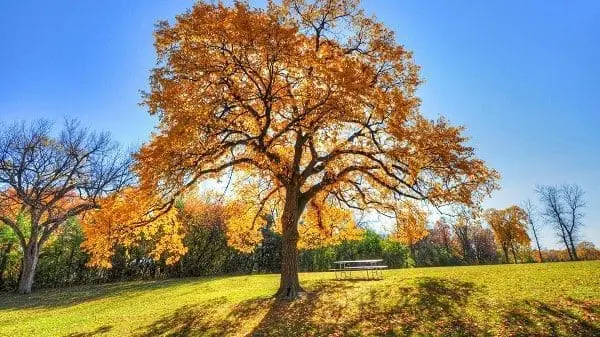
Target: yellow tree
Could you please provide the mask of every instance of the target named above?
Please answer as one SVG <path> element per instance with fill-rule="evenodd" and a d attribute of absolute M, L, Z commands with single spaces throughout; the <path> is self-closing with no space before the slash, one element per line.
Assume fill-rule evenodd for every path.
<path fill-rule="evenodd" d="M 486 218 L 493 230 L 497 241 L 502 247 L 505 257 L 506 264 L 508 261 L 509 249 L 511 250 L 515 263 L 517 263 L 516 247 L 520 245 L 529 245 L 530 239 L 527 233 L 527 213 L 521 208 L 517 206 L 513 206 L 502 210 L 491 209 L 486 212 Z"/>
<path fill-rule="evenodd" d="M 409 246 L 414 260 L 415 257 L 415 244 L 427 236 L 429 233 L 426 227 L 427 223 L 428 215 L 425 211 L 413 202 L 406 200 L 402 200 L 397 206 L 393 208 L 395 214 L 396 226 L 392 236 L 393 239 Z"/>
<path fill-rule="evenodd" d="M 128 187 L 120 193 L 114 193 L 99 201 L 99 208 L 89 213 L 81 220 L 86 239 L 81 247 L 92 256 L 88 264 L 97 267 L 110 268 L 115 246 L 119 244 L 127 248 L 135 247 L 142 241 L 154 243 L 150 254 L 156 259 L 164 257 L 167 264 L 174 264 L 187 250 L 183 245 L 184 229 L 176 207 L 171 204 L 163 209 L 158 209 L 166 203 L 152 191 L 140 188 Z"/>
<path fill-rule="evenodd" d="M 234 226 L 239 233 L 254 230 L 252 224 L 267 203 L 277 204 L 282 236 L 282 270 L 278 296 L 292 299 L 302 291 L 298 278 L 297 249 L 302 227 L 319 226 L 325 233 L 330 219 L 345 218 L 355 209 L 389 209 L 386 205 L 388 200 L 406 198 L 429 201 L 436 205 L 452 203 L 474 204 L 494 189 L 497 174 L 474 156 L 461 127 L 454 127 L 443 119 L 432 121 L 421 116 L 415 90 L 420 82 L 418 70 L 410 52 L 396 42 L 393 32 L 377 21 L 364 15 L 357 0 L 284 0 L 280 3 L 269 2 L 266 9 L 257 9 L 238 1 L 232 6 L 199 2 L 172 24 L 160 22 L 155 33 L 158 64 L 152 73 L 150 90 L 144 97 L 150 114 L 160 117 L 157 131 L 139 153 L 137 169 L 142 185 L 156 190 L 161 197 L 173 200 L 180 193 L 206 179 L 219 177 L 230 172 L 260 179 L 262 187 L 244 208 Z"/>

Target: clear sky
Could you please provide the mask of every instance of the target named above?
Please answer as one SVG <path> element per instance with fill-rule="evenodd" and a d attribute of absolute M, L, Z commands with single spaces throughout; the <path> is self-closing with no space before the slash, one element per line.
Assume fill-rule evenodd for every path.
<path fill-rule="evenodd" d="M 486 203 L 487 207 L 504 207 L 531 198 L 537 201 L 534 189 L 537 184 L 579 183 L 587 192 L 586 227 L 582 236 L 600 246 L 600 24 L 600 2 L 594 0 L 512 1 L 418 0 L 363 0 L 364 6 L 397 32 L 398 40 L 414 52 L 426 82 L 418 92 L 423 100 L 423 112 L 432 117 L 443 115 L 455 123 L 465 125 L 478 154 L 502 174 L 502 188 Z M 160 19 L 170 19 L 190 6 L 194 1 L 172 0 L 84 1 L 78 0 L 36 1 L 0 1 L 0 122 L 43 117 L 60 121 L 66 116 L 77 118 L 94 129 L 107 130 L 121 143 L 137 145 L 146 140 L 155 122 L 138 105 L 140 98 L 139 91 L 147 88 L 149 71 L 155 64 L 152 33 L 154 23 Z M 557 240 L 546 226 L 543 237 L 544 247 L 555 247 Z"/>

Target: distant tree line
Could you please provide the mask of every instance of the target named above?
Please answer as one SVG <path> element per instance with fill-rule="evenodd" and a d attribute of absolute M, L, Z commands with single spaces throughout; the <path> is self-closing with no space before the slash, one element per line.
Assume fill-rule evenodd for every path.
<path fill-rule="evenodd" d="M 90 256 L 80 247 L 85 238 L 80 223 L 73 218 L 66 222 L 41 251 L 34 285 L 41 288 L 110 282 L 126 280 L 256 273 L 279 273 L 281 266 L 281 236 L 277 233 L 271 220 L 266 218 L 260 231 L 262 236 L 261 243 L 250 253 L 241 252 L 229 246 L 222 205 L 210 204 L 192 209 L 179 204 L 179 213 L 185 226 L 184 242 L 189 251 L 174 265 L 167 265 L 164 259 L 154 260 L 149 255 L 150 243 L 127 248 L 122 246 L 116 247 L 116 252 L 112 259 L 112 269 L 88 267 Z M 345 241 L 313 249 L 299 250 L 299 269 L 304 272 L 325 271 L 332 267 L 334 261 L 350 259 L 381 258 L 391 269 L 418 266 L 444 266 L 482 264 L 494 264 L 509 261 L 528 263 L 540 261 L 538 253 L 541 251 L 543 261 L 569 261 L 572 255 L 566 250 L 538 250 L 518 243 L 506 251 L 497 239 L 492 228 L 485 227 L 481 219 L 468 218 L 464 215 L 454 219 L 442 218 L 426 228 L 426 235 L 411 247 L 398 241 L 391 235 L 383 235 L 370 230 L 365 230 L 360 240 Z M 16 239 L 7 226 L 0 226 L 0 287 L 4 290 L 16 289 L 21 271 L 22 254 Z M 600 259 L 600 251 L 592 243 L 583 241 L 574 246 L 578 257 L 583 260 Z"/>
<path fill-rule="evenodd" d="M 262 239 L 260 244 L 250 253 L 241 252 L 229 246 L 224 221 L 223 206 L 216 204 L 202 207 L 198 211 L 189 209 L 180 205 L 180 215 L 184 221 L 185 227 L 184 242 L 189 251 L 175 264 L 167 265 L 164 259 L 154 260 L 149 255 L 150 242 L 146 248 L 143 244 L 131 247 L 115 246 L 115 253 L 112 259 L 112 268 L 108 269 L 89 267 L 90 256 L 80 247 L 84 239 L 84 234 L 78 221 L 71 219 L 63 227 L 41 251 L 34 284 L 36 288 L 54 287 L 137 279 L 145 279 L 255 273 L 279 273 L 281 266 L 281 235 L 275 231 L 270 221 L 266 221 L 261 229 Z M 337 259 L 351 259 L 371 257 L 382 257 L 390 267 L 398 268 L 412 266 L 415 262 L 410 258 L 408 247 L 397 242 L 387 239 L 372 231 L 365 231 L 362 240 L 345 241 L 335 245 L 309 250 L 301 250 L 299 258 L 299 268 L 303 271 L 326 271 Z M 0 253 L 0 287 L 4 290 L 11 290 L 17 287 L 22 265 L 22 254 L 6 227 L 2 225 L 0 235 L 3 249 Z"/>

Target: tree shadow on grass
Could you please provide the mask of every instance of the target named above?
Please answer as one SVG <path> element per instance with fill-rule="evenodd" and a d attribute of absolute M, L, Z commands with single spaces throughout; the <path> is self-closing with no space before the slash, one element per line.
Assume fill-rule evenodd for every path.
<path fill-rule="evenodd" d="M 103 325 L 105 326 L 101 326 L 94 330 L 89 332 L 73 333 L 67 335 L 64 337 L 90 337 L 110 332 L 112 330 L 112 326 L 108 325 Z"/>
<path fill-rule="evenodd" d="M 236 327 L 230 322 L 214 316 L 219 307 L 226 304 L 227 300 L 223 297 L 210 302 L 192 306 L 188 305 L 181 307 L 173 313 L 160 319 L 143 329 L 144 330 L 133 335 L 137 337 L 168 336 L 210 336 L 214 337 L 221 336 L 229 336 L 234 332 Z"/>
<path fill-rule="evenodd" d="M 600 305 L 572 300 L 561 304 L 550 304 L 537 301 L 525 301 L 510 303 L 505 307 L 487 303 L 486 288 L 473 283 L 443 278 L 420 278 L 408 283 L 379 285 L 375 287 L 363 282 L 321 281 L 309 284 L 306 295 L 297 301 L 283 301 L 272 298 L 254 298 L 234 305 L 224 298 L 208 303 L 182 307 L 175 312 L 138 331 L 137 337 L 162 336 L 203 336 L 218 337 L 235 335 L 252 337 L 271 336 L 397 336 L 599 336 Z"/>
<path fill-rule="evenodd" d="M 133 297 L 145 292 L 152 290 L 186 284 L 197 284 L 215 280 L 220 277 L 214 277 L 210 278 L 190 278 L 144 281 L 134 281 L 110 283 L 98 285 L 93 285 L 75 286 L 70 288 L 52 289 L 46 289 L 34 292 L 30 294 L 18 294 L 12 293 L 0 295 L 0 312 L 3 310 L 16 310 L 30 308 L 56 308 L 70 306 L 94 300 L 114 297 L 127 298 Z"/>
<path fill-rule="evenodd" d="M 502 335 L 513 336 L 530 336 L 534 337 L 551 336 L 570 336 L 589 337 L 600 336 L 600 304 L 572 299 L 567 299 L 551 305 L 537 300 L 527 300 L 514 303 L 512 307 L 503 315 L 502 330 Z"/>
<path fill-rule="evenodd" d="M 425 278 L 417 280 L 415 287 L 388 287 L 382 290 L 367 286 L 359 285 L 354 282 L 322 281 L 314 284 L 303 298 L 295 301 L 283 301 L 270 298 L 258 298 L 245 301 L 230 307 L 224 317 L 214 313 L 216 309 L 227 303 L 221 302 L 205 304 L 192 307 L 182 307 L 176 312 L 146 327 L 136 337 L 158 336 L 227 336 L 231 335 L 264 336 L 406 336 L 421 334 L 429 334 L 453 336 L 483 336 L 481 329 L 466 318 L 464 308 L 470 297 L 477 289 L 472 283 L 443 279 Z"/>
<path fill-rule="evenodd" d="M 384 289 L 362 289 L 357 291 L 351 287 L 340 289 L 331 284 L 319 287 L 306 298 L 297 302 L 276 301 L 262 320 L 248 336 L 278 336 L 282 335 L 311 336 L 407 336 L 429 334 L 449 336 L 483 336 L 481 329 L 466 318 L 464 309 L 472 294 L 477 290 L 473 283 L 437 278 L 420 278 L 414 287 L 388 287 Z"/>

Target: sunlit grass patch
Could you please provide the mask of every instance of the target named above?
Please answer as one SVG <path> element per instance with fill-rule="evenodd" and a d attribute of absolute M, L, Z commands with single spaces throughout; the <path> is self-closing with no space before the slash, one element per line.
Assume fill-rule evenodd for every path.
<path fill-rule="evenodd" d="M 0 300 L 0 336 L 309 336 L 425 336 L 429 335 L 458 336 L 600 336 L 600 262 L 564 263 L 403 269 L 386 271 L 383 281 L 335 281 L 331 273 L 307 273 L 300 276 L 309 293 L 296 302 L 277 301 L 271 297 L 278 285 L 278 275 L 262 275 L 135 282 L 46 290 L 23 296 L 2 293 Z"/>

